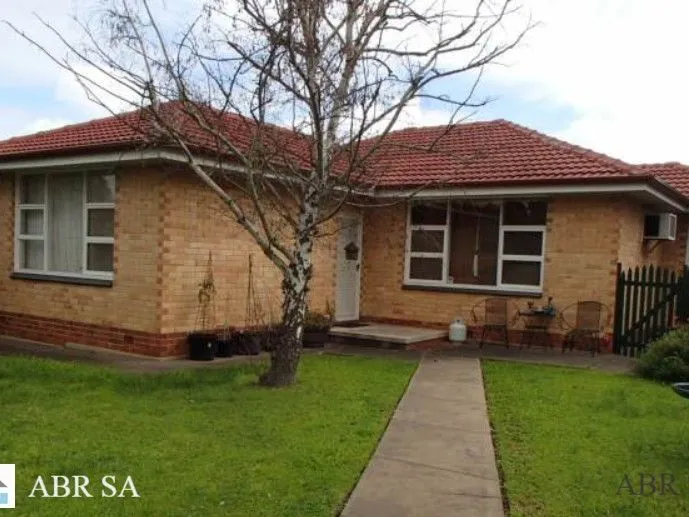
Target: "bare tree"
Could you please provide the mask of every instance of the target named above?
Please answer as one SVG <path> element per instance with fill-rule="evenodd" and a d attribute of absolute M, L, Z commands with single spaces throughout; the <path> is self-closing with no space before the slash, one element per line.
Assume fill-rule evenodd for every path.
<path fill-rule="evenodd" d="M 90 98 L 115 113 L 114 105 L 135 107 L 141 116 L 125 120 L 136 125 L 147 145 L 173 146 L 184 154 L 187 165 L 224 203 L 229 213 L 253 238 L 266 256 L 282 271 L 283 325 L 290 331 L 272 354 L 270 368 L 260 379 L 265 385 L 287 385 L 294 381 L 300 356 L 302 325 L 307 305 L 314 241 L 341 208 L 375 187 L 380 173 L 373 161 L 385 138 L 408 108 L 421 102 L 448 110 L 448 131 L 461 109 L 484 104 L 471 100 L 482 69 L 516 46 L 531 25 L 511 0 L 200 0 L 195 18 L 180 20 L 166 14 L 165 4 L 157 0 L 110 0 L 98 17 L 74 20 L 82 33 L 74 40 L 43 19 L 42 24 L 60 42 L 64 55 L 39 43 L 37 39 L 8 24 L 75 77 Z M 463 89 L 447 79 L 465 76 Z M 517 31 L 509 31 L 506 23 L 515 19 Z"/>

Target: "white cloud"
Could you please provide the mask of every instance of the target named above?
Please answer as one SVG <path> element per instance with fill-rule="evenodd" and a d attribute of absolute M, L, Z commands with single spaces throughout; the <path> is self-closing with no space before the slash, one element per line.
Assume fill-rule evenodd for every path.
<path fill-rule="evenodd" d="M 82 64 L 74 65 L 75 71 L 83 77 L 88 77 L 89 81 L 83 81 L 84 87 L 72 73 L 62 69 L 57 78 L 54 89 L 54 96 L 57 101 L 68 104 L 89 118 L 108 115 L 108 111 L 117 112 L 131 110 L 133 105 L 138 105 L 138 99 L 131 90 L 125 87 L 95 68 Z M 87 93 L 84 86 L 90 91 L 90 95 L 94 96 L 100 102 L 94 102 Z M 107 110 L 99 104 L 104 103 Z"/>
<path fill-rule="evenodd" d="M 69 124 L 71 120 L 56 118 L 41 118 L 34 120 L 28 124 L 22 129 L 17 132 L 17 134 L 29 134 L 37 132 L 49 130 Z"/>
<path fill-rule="evenodd" d="M 685 53 L 689 45 L 689 31 L 684 27 L 689 16 L 689 2 L 670 0 L 521 0 L 540 26 L 531 33 L 521 47 L 502 60 L 511 66 L 490 68 L 486 77 L 494 87 L 488 94 L 500 96 L 500 86 L 523 92 L 524 100 L 564 108 L 558 111 L 574 113 L 574 118 L 556 136 L 629 161 L 689 161 L 689 150 L 684 133 L 685 120 L 689 120 L 689 70 L 685 65 Z M 0 135 L 5 136 L 51 125 L 78 121 L 102 115 L 104 111 L 88 101 L 79 86 L 36 50 L 4 27 L 0 27 L 0 88 L 44 88 L 54 100 L 50 106 L 24 99 L 0 98 Z M 45 32 L 31 17 L 32 10 L 61 27 L 68 24 L 68 14 L 76 11 L 88 15 L 95 0 L 24 0 L 20 2 L 4 2 L 0 16 L 37 35 L 48 38 Z M 406 110 L 399 127 L 443 124 L 449 116 L 441 110 L 422 109 L 416 102 Z M 513 22 L 508 28 L 516 30 L 518 24 Z"/>
<path fill-rule="evenodd" d="M 401 115 L 398 123 L 396 129 L 405 127 L 434 126 L 448 124 L 450 121 L 450 116 L 447 111 L 439 109 L 422 108 L 418 99 L 414 99 L 405 109 Z"/>
<path fill-rule="evenodd" d="M 31 86 L 42 85 L 49 86 L 53 84 L 59 72 L 56 66 L 45 56 L 18 35 L 4 25 L 0 25 L 0 46 L 3 50 L 0 54 L 0 68 L 2 75 L 0 81 L 3 86 Z M 0 19 L 8 21 L 31 37 L 37 38 L 40 42 L 50 42 L 52 38 L 46 38 L 47 32 L 37 19 L 36 14 L 62 30 L 68 23 L 68 14 L 73 12 L 77 7 L 77 2 L 73 0 L 25 0 L 3 2 Z"/>
<path fill-rule="evenodd" d="M 421 108 L 420 99 L 415 98 L 403 109 L 394 125 L 394 130 L 398 130 L 409 127 L 432 126 L 444 125 L 449 123 L 451 114 L 447 111 L 440 109 Z M 372 128 L 370 134 L 375 134 L 384 130 L 390 122 L 390 117 L 387 117 Z"/>
<path fill-rule="evenodd" d="M 77 121 L 76 119 L 60 117 L 41 116 L 40 112 L 26 109 L 19 107 L 7 107 L 0 104 L 0 140 L 16 136 L 34 133 L 63 126 Z"/>
<path fill-rule="evenodd" d="M 46 56 L 4 24 L 0 24 L 0 74 L 0 104 L 0 138 L 4 138 L 48 129 L 102 115 L 103 111 L 88 104 L 80 88 L 74 84 L 67 86 L 71 78 Z M 8 21 L 48 48 L 59 48 L 54 38 L 37 19 L 34 13 L 64 32 L 69 25 L 69 14 L 87 12 L 94 0 L 25 0 L 21 2 L 4 2 L 0 14 L 0 19 Z"/>
<path fill-rule="evenodd" d="M 6 96 L 0 98 L 0 139 L 44 130 L 107 115 L 108 111 L 90 100 L 72 74 L 61 68 L 30 43 L 15 33 L 7 26 L 0 24 L 0 77 L 0 93 L 7 92 Z M 57 39 L 36 17 L 34 13 L 68 36 L 77 34 L 70 17 L 75 14 L 85 20 L 95 15 L 99 0 L 25 0 L 21 2 L 6 2 L 0 13 L 0 19 L 8 21 L 45 47 L 57 52 L 57 58 L 62 57 L 61 45 Z M 82 66 L 78 66 L 78 70 L 94 79 L 96 83 L 119 94 L 125 93 L 113 81 Z M 119 112 L 125 108 L 125 103 L 114 99 L 106 99 L 108 107 Z"/>
<path fill-rule="evenodd" d="M 689 160 L 689 148 L 682 133 L 689 114 L 689 102 L 685 99 L 689 88 L 689 70 L 684 64 L 686 50 L 689 46 L 689 33 L 686 29 L 686 21 L 689 17 L 689 3 L 666 0 L 647 1 L 643 0 L 524 0 L 527 6 L 542 24 L 529 35 L 525 44 L 508 58 L 512 66 L 490 69 L 488 77 L 500 84 L 522 86 L 531 100 L 542 100 L 571 109 L 575 115 L 574 121 L 556 136 L 631 161 L 650 161 Z"/>
<path fill-rule="evenodd" d="M 676 160 L 689 162 L 689 147 L 683 134 L 685 120 L 689 120 L 689 69 L 684 65 L 689 42 L 686 21 L 689 17 L 689 3 L 676 0 L 521 0 L 523 12 L 507 19 L 504 29 L 495 32 L 496 41 L 516 36 L 525 25 L 528 13 L 539 25 L 529 33 L 521 45 L 500 60 L 500 66 L 489 66 L 483 78 L 491 87 L 487 95 L 501 97 L 504 91 L 521 96 L 521 101 L 544 106 L 543 129 L 548 130 L 552 123 L 552 112 L 571 113 L 560 125 L 565 127 L 554 136 L 633 162 L 667 161 Z M 446 66 L 464 62 L 466 55 L 447 55 L 443 61 Z M 410 42 L 419 46 L 428 40 L 428 35 L 420 34 Z M 425 124 L 425 110 L 414 114 L 419 122 L 410 125 Z M 442 119 L 442 111 L 427 114 L 430 120 Z M 509 118 L 510 106 L 503 101 L 504 117 Z M 487 115 L 480 110 L 473 118 L 482 119 Z M 433 0 L 420 0 L 423 6 Z M 538 112 L 530 120 L 538 119 Z"/>

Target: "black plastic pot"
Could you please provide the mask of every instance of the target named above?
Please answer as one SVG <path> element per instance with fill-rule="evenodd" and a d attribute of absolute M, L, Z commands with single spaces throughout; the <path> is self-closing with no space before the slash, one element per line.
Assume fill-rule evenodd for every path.
<path fill-rule="evenodd" d="M 258 355 L 261 350 L 262 335 L 261 331 L 250 331 L 244 333 L 244 343 L 245 355 Z"/>
<path fill-rule="evenodd" d="M 216 349 L 216 357 L 231 357 L 234 353 L 234 346 L 233 342 L 231 338 L 227 338 L 225 339 L 218 339 Z"/>
<path fill-rule="evenodd" d="M 231 334 L 229 341 L 229 345 L 230 351 L 232 355 L 243 355 L 244 341 L 243 333 L 240 331 L 236 331 Z"/>
<path fill-rule="evenodd" d="M 329 329 L 325 328 L 319 328 L 317 329 L 305 329 L 302 339 L 302 343 L 304 348 L 322 348 L 328 340 Z"/>
<path fill-rule="evenodd" d="M 213 360 L 216 354 L 217 340 L 217 335 L 210 333 L 192 333 L 187 336 L 187 341 L 189 345 L 189 359 L 200 361 L 209 361 Z"/>
<path fill-rule="evenodd" d="M 232 334 L 230 347 L 233 355 L 257 355 L 260 351 L 260 336 L 254 331 L 239 331 Z"/>

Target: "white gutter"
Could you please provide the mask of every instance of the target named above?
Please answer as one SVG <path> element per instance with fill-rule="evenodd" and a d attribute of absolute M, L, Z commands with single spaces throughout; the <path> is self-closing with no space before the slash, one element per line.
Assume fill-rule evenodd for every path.
<path fill-rule="evenodd" d="M 31 158 L 0 162 L 0 171 L 13 171 L 33 169 L 78 167 L 105 164 L 158 160 L 187 163 L 188 161 L 185 155 L 178 151 L 145 149 L 141 150 L 116 152 L 94 153 L 75 156 Z M 209 158 L 197 158 L 197 162 L 204 166 L 211 167 L 220 167 L 225 170 L 240 172 L 245 171 L 243 167 L 220 162 Z"/>
<path fill-rule="evenodd" d="M 188 160 L 185 154 L 179 151 L 146 149 L 144 150 L 96 153 L 73 156 L 30 158 L 19 158 L 12 161 L 0 162 L 0 174 L 4 171 L 19 171 L 49 169 L 72 169 L 82 167 L 92 167 L 104 165 L 133 163 L 145 161 L 164 161 L 187 164 Z M 234 165 L 209 158 L 195 157 L 196 162 L 204 167 L 239 173 L 246 173 L 246 167 L 239 165 Z M 283 181 L 294 181 L 294 179 L 280 177 L 274 174 L 262 174 L 265 178 Z M 371 197 L 372 192 L 352 189 L 351 193 L 355 195 Z M 338 192 L 345 189 L 342 187 L 337 187 Z"/>
<path fill-rule="evenodd" d="M 603 194 L 638 193 L 645 194 L 650 196 L 682 213 L 687 212 L 687 207 L 656 189 L 644 183 L 630 184 L 611 183 L 607 184 L 589 184 L 584 183 L 575 185 L 537 185 L 485 187 L 447 188 L 407 189 L 383 190 L 375 193 L 376 198 L 401 198 L 408 197 L 416 199 L 478 198 L 495 198 L 535 196 L 545 196 L 557 194 L 589 194 L 594 193 Z"/>

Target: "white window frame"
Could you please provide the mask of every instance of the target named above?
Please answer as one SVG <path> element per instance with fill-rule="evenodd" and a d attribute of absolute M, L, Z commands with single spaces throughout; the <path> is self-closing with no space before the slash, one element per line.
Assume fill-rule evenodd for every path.
<path fill-rule="evenodd" d="M 411 218 L 412 208 L 413 202 L 408 205 L 407 218 L 407 234 L 405 250 L 405 282 L 409 281 L 410 266 L 411 258 L 438 258 L 442 259 L 442 279 L 438 280 L 412 280 L 412 282 L 418 282 L 429 285 L 444 285 L 447 283 L 448 261 L 447 259 L 449 250 L 449 227 L 450 213 L 446 204 L 446 220 L 444 225 L 411 225 Z M 413 230 L 443 231 L 443 252 L 415 252 L 411 251 L 411 238 Z"/>
<path fill-rule="evenodd" d="M 15 228 L 14 251 L 14 272 L 51 277 L 60 277 L 82 279 L 113 280 L 114 272 L 93 271 L 88 269 L 88 244 L 100 243 L 113 245 L 113 254 L 115 237 L 96 237 L 88 235 L 88 211 L 92 209 L 110 209 L 115 211 L 116 202 L 88 202 L 87 181 L 88 174 L 113 174 L 109 171 L 89 170 L 81 171 L 83 184 L 82 193 L 83 242 L 82 259 L 82 273 L 52 271 L 48 269 L 49 258 L 48 233 L 49 222 L 48 197 L 48 176 L 60 174 L 59 172 L 17 172 L 15 179 Z M 28 176 L 44 176 L 44 198 L 42 204 L 28 204 L 22 203 L 22 194 L 21 190 L 22 178 Z M 39 240 L 43 242 L 43 269 L 22 268 L 21 242 L 27 240 Z M 21 212 L 27 210 L 43 210 L 43 231 L 41 236 L 21 234 Z"/>
<path fill-rule="evenodd" d="M 20 188 L 21 178 L 30 174 L 17 175 L 16 187 L 15 220 L 15 240 L 14 244 L 15 252 L 15 271 L 35 271 L 37 270 L 23 269 L 17 269 L 21 263 L 21 258 L 22 242 L 27 241 L 41 241 L 43 244 L 43 270 L 47 269 L 46 248 L 47 220 L 46 200 L 47 194 L 47 175 L 43 174 L 44 178 L 44 192 L 43 203 L 22 203 L 21 192 Z M 23 211 L 34 211 L 39 209 L 42 213 L 43 226 L 41 235 L 21 234 L 21 223 L 22 219 L 21 215 Z M 33 174 L 38 177 L 41 174 Z"/>
<path fill-rule="evenodd" d="M 454 283 L 449 283 L 449 244 L 452 199 L 446 199 L 446 225 L 411 225 L 411 218 L 413 203 L 424 203 L 424 200 L 412 201 L 407 205 L 407 227 L 405 253 L 404 285 L 412 286 L 445 287 L 450 289 L 484 291 L 527 292 L 537 294 L 542 294 L 545 268 L 546 233 L 546 225 L 505 225 L 503 221 L 505 203 L 512 201 L 523 201 L 510 199 L 494 201 L 500 205 L 497 268 L 497 274 L 496 285 L 485 285 Z M 540 263 L 540 281 L 538 286 L 528 285 L 506 284 L 502 282 L 503 261 L 534 262 Z M 526 255 L 504 254 L 504 232 L 540 232 L 542 236 L 541 255 Z M 443 275 L 441 280 L 410 279 L 410 267 L 411 259 L 417 257 L 443 258 Z M 411 238 L 413 230 L 431 230 L 444 232 L 443 247 L 443 253 L 411 252 Z"/>

